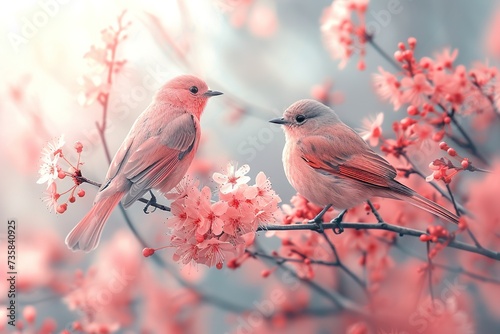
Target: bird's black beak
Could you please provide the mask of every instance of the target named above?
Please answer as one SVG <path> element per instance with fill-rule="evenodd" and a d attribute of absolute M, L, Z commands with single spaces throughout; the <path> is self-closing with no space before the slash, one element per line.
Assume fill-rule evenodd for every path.
<path fill-rule="evenodd" d="M 290 122 L 286 121 L 283 117 L 279 118 L 276 118 L 269 120 L 269 122 L 282 125 L 288 124 Z"/>
<path fill-rule="evenodd" d="M 224 93 L 217 91 L 209 90 L 202 95 L 209 97 L 221 95 Z"/>

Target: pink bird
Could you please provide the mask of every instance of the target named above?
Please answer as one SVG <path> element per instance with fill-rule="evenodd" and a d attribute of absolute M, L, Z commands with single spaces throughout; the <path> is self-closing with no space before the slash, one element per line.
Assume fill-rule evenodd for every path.
<path fill-rule="evenodd" d="M 321 224 L 323 214 L 332 206 L 338 209 L 349 209 L 368 200 L 373 197 L 382 197 L 403 200 L 427 211 L 449 222 L 458 223 L 458 217 L 444 208 L 420 195 L 408 187 L 395 180 L 397 173 L 394 167 L 387 162 L 384 158 L 374 152 L 362 138 L 352 129 L 342 122 L 332 109 L 314 100 L 300 100 L 291 105 L 284 113 L 283 117 L 270 120 L 270 122 L 283 125 L 286 138 L 286 142 L 283 152 L 283 162 L 286 176 L 293 187 L 302 195 L 310 201 L 325 208 L 314 221 Z M 332 222 L 339 224 L 346 210 Z"/>
<path fill-rule="evenodd" d="M 111 213 L 121 200 L 125 209 L 153 188 L 165 193 L 178 184 L 187 171 L 197 150 L 201 133 L 199 120 L 207 102 L 210 97 L 223 94 L 216 91 L 209 90 L 206 83 L 197 77 L 189 75 L 183 75 L 173 79 L 160 88 L 153 99 L 153 101 L 137 119 L 113 159 L 107 173 L 105 181 L 96 196 L 92 209 L 73 229 L 66 238 L 66 245 L 73 250 L 91 251 L 97 247 L 104 226 Z"/>

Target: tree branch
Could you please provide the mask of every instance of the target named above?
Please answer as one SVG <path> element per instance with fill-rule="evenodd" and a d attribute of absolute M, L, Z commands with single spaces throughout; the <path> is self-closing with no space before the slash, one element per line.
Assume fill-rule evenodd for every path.
<path fill-rule="evenodd" d="M 379 223 L 355 223 L 353 222 L 349 223 L 343 222 L 341 226 L 345 229 L 366 230 L 383 230 L 397 233 L 401 236 L 407 235 L 416 237 L 420 237 L 422 235 L 429 235 L 426 232 L 415 229 L 394 225 L 385 222 Z M 446 241 L 448 242 L 443 244 L 448 247 L 470 252 L 474 253 L 496 260 L 500 260 L 500 253 L 484 248 L 480 248 L 460 241 L 452 240 L 439 239 L 439 243 Z M 283 225 L 272 225 L 262 226 L 257 229 L 257 231 L 279 231 L 306 230 L 317 231 L 319 227 L 315 224 L 305 224 L 297 223 L 299 224 Z M 334 229 L 338 225 L 330 223 L 323 223 L 323 229 Z"/>

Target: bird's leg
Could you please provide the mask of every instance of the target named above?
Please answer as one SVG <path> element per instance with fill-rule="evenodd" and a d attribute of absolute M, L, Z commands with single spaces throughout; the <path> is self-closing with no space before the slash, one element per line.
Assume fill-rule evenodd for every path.
<path fill-rule="evenodd" d="M 153 212 L 156 210 L 156 206 L 152 211 L 149 211 L 147 210 L 149 206 L 153 205 L 157 203 L 156 198 L 156 197 L 150 189 L 149 191 L 151 196 L 150 200 L 146 203 L 146 205 L 143 210 L 145 214 L 148 214 Z"/>
<path fill-rule="evenodd" d="M 340 234 L 344 232 L 344 229 L 341 224 L 344 216 L 347 212 L 347 209 L 344 209 L 337 217 L 333 219 L 330 223 L 334 224 L 336 226 L 333 228 L 333 232 L 336 234 Z"/>
<path fill-rule="evenodd" d="M 327 211 L 331 208 L 332 205 L 330 204 L 326 206 L 325 206 L 319 214 L 313 219 L 308 222 L 317 225 L 319 233 L 324 231 L 323 224 L 323 217 Z"/>

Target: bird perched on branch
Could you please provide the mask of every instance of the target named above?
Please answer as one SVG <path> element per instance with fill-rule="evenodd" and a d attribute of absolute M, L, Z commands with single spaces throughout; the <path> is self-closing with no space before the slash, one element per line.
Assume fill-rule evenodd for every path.
<path fill-rule="evenodd" d="M 192 75 L 182 75 L 171 80 L 161 87 L 154 97 L 152 102 L 137 119 L 113 159 L 107 173 L 105 181 L 97 194 L 92 208 L 67 236 L 66 243 L 70 249 L 75 250 L 90 251 L 97 247 L 104 226 L 111 213 L 121 200 L 125 209 L 153 188 L 165 193 L 169 191 L 178 184 L 187 171 L 197 150 L 201 134 L 200 119 L 209 98 L 223 93 L 209 90 L 207 84 L 202 80 Z"/>
<path fill-rule="evenodd" d="M 317 223 L 321 222 L 323 214 L 332 206 L 337 209 L 348 209 L 368 200 L 373 197 L 382 197 L 403 200 L 427 211 L 447 221 L 457 224 L 459 218 L 448 210 L 420 195 L 408 187 L 395 180 L 397 173 L 394 167 L 382 157 L 373 151 L 363 139 L 352 129 L 341 121 L 333 110 L 319 102 L 312 100 L 300 100 L 291 105 L 284 113 L 283 117 L 270 120 L 270 122 L 283 125 L 286 138 L 286 142 L 283 152 L 283 163 L 286 176 L 293 187 L 302 195 L 310 201 L 325 208 L 315 219 Z M 334 222 L 341 222 L 345 210 Z"/>

